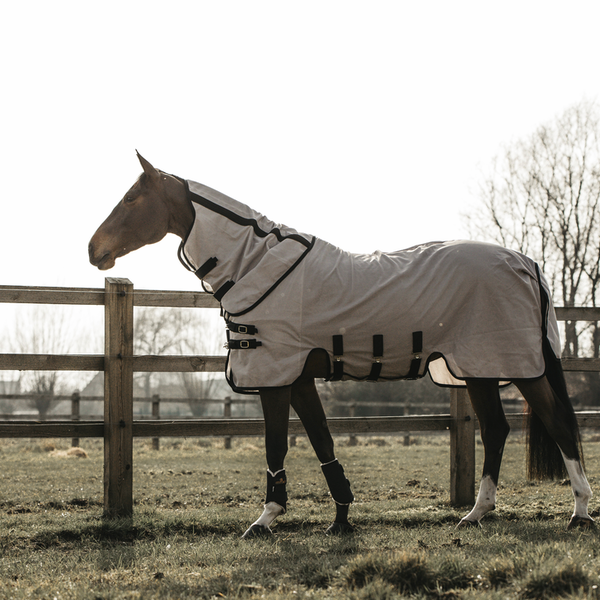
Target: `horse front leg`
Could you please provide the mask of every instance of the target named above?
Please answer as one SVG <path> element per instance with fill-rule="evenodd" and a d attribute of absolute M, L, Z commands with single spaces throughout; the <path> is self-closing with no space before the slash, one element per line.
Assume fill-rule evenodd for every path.
<path fill-rule="evenodd" d="M 331 534 L 350 533 L 355 531 L 348 521 L 349 508 L 354 499 L 349 482 L 345 475 L 343 468 L 335 456 L 333 439 L 329 430 L 325 413 L 313 380 L 309 377 L 303 377 L 296 381 L 292 387 L 291 404 L 301 420 L 317 456 L 321 463 L 321 467 L 336 507 L 336 517 L 325 533 Z"/>
<path fill-rule="evenodd" d="M 504 447 L 510 428 L 506 420 L 500 398 L 498 381 L 492 380 L 483 380 L 471 379 L 466 382 L 471 402 L 480 424 L 480 433 L 484 449 L 484 460 L 483 471 L 476 503 L 471 512 L 462 519 L 458 526 L 478 525 L 484 515 L 495 508 L 498 481 Z"/>
<path fill-rule="evenodd" d="M 287 495 L 286 486 L 286 475 L 284 467 L 284 462 L 288 449 L 287 439 L 289 422 L 289 411 L 291 395 L 291 386 L 280 388 L 265 388 L 260 390 L 260 396 L 265 422 L 265 441 L 267 464 L 267 493 L 263 513 L 242 536 L 245 539 L 272 534 L 270 527 L 277 517 L 286 512 Z"/>

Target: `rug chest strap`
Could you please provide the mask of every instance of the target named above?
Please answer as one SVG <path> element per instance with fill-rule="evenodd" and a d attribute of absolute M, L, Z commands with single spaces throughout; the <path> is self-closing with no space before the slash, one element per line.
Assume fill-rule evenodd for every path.
<path fill-rule="evenodd" d="M 237 323 L 232 322 L 228 320 L 226 324 L 228 330 L 240 334 L 255 335 L 258 331 L 256 326 Z"/>
<path fill-rule="evenodd" d="M 419 372 L 422 359 L 423 343 L 423 331 L 418 331 L 412 333 L 413 341 L 413 358 L 411 362 L 410 369 L 408 374 L 407 379 L 417 379 L 419 375 Z"/>
<path fill-rule="evenodd" d="M 383 357 L 383 335 L 377 334 L 373 336 L 373 361 L 372 365 L 371 370 L 367 378 L 368 381 L 377 381 L 381 373 L 382 367 L 381 361 Z"/>
<path fill-rule="evenodd" d="M 225 345 L 230 350 L 256 349 L 257 347 L 262 346 L 262 342 L 258 340 L 254 339 L 249 339 L 245 340 L 231 340 Z"/>
<path fill-rule="evenodd" d="M 215 291 L 213 295 L 216 300 L 220 302 L 224 295 L 235 285 L 235 281 L 228 281 L 225 283 L 219 288 Z"/>
<path fill-rule="evenodd" d="M 202 279 L 217 265 L 218 259 L 215 257 L 211 257 L 202 265 L 195 271 L 196 276 L 200 279 Z"/>
<path fill-rule="evenodd" d="M 333 373 L 329 380 L 332 381 L 338 381 L 342 379 L 343 375 L 343 369 L 344 369 L 342 357 L 343 355 L 343 335 L 334 335 L 332 339 L 333 343 Z"/>

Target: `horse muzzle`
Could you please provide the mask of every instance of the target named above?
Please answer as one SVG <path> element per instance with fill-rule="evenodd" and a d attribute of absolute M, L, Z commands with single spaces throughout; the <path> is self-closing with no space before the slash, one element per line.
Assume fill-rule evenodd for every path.
<path fill-rule="evenodd" d="M 100 270 L 108 270 L 112 268 L 115 264 L 115 258 L 110 251 L 105 251 L 101 248 L 97 249 L 93 243 L 94 242 L 90 242 L 88 249 L 89 255 L 89 260 L 92 265 L 97 267 Z"/>

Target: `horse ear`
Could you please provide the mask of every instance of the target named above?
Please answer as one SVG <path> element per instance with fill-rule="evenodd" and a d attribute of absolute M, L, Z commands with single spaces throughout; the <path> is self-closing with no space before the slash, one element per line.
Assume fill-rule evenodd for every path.
<path fill-rule="evenodd" d="M 159 178 L 160 175 L 157 169 L 153 165 L 140 155 L 136 149 L 136 153 L 144 172 L 152 179 Z"/>

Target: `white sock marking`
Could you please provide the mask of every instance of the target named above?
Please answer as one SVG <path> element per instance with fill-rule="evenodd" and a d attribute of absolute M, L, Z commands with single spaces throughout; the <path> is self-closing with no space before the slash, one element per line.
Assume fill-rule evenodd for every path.
<path fill-rule="evenodd" d="M 461 520 L 464 521 L 479 522 L 484 515 L 495 508 L 497 486 L 488 474 L 481 479 L 480 486 L 475 506 L 469 514 Z"/>
<path fill-rule="evenodd" d="M 285 509 L 277 503 L 273 502 L 268 502 L 265 506 L 262 514 L 257 521 L 254 522 L 253 525 L 259 525 L 263 527 L 269 528 L 278 516 L 285 513 Z"/>
<path fill-rule="evenodd" d="M 570 480 L 575 502 L 573 517 L 581 517 L 586 519 L 590 519 L 588 512 L 588 502 L 592 496 L 592 492 L 582 467 L 580 461 L 567 458 L 561 449 L 561 451 Z"/>

